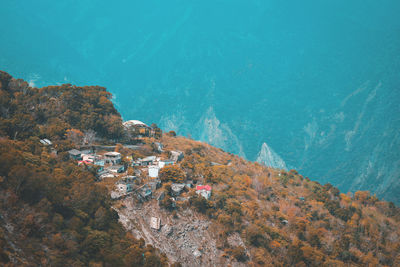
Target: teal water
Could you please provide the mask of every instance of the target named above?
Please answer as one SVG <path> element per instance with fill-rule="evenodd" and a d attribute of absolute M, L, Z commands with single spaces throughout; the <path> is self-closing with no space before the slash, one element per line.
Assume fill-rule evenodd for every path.
<path fill-rule="evenodd" d="M 313 1 L 219 0 L 187 1 L 29 1 L 3 1 L 0 10 L 0 68 L 39 87 L 54 83 L 98 84 L 107 87 L 115 96 L 114 100 L 125 119 L 138 119 L 148 123 L 155 122 L 167 130 L 173 129 L 184 135 L 203 140 L 255 161 L 263 142 L 267 142 L 289 166 L 300 170 L 303 174 L 323 182 L 331 182 L 344 190 L 369 189 L 390 200 L 400 201 L 399 131 L 400 75 L 400 2 L 395 0 Z"/>

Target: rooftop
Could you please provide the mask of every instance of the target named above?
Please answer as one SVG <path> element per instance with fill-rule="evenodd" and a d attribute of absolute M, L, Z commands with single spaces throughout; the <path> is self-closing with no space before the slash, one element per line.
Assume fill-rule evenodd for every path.
<path fill-rule="evenodd" d="M 141 159 L 141 161 L 155 161 L 156 160 L 156 156 L 151 156 Z"/>
<path fill-rule="evenodd" d="M 196 190 L 202 190 L 211 191 L 211 186 L 207 185 L 197 185 L 196 188 Z"/>
<path fill-rule="evenodd" d="M 69 150 L 68 153 L 72 155 L 80 155 L 81 153 L 82 152 L 76 149 L 71 149 L 73 150 Z"/>
<path fill-rule="evenodd" d="M 106 168 L 109 169 L 117 170 L 124 167 L 123 165 L 113 165 Z"/>
<path fill-rule="evenodd" d="M 52 142 L 48 139 L 44 138 L 46 139 L 41 139 L 40 142 L 41 143 L 44 145 L 52 145 Z"/>
<path fill-rule="evenodd" d="M 126 127 L 133 126 L 144 126 L 149 127 L 146 124 L 141 121 L 137 120 L 129 120 L 127 121 L 126 121 L 122 124 Z"/>
<path fill-rule="evenodd" d="M 108 152 L 103 155 L 107 156 L 118 156 L 122 155 L 118 152 Z"/>

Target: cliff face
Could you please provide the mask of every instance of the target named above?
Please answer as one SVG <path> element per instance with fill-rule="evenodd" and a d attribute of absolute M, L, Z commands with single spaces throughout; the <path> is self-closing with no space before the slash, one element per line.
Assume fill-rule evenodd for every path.
<path fill-rule="evenodd" d="M 268 167 L 279 169 L 287 170 L 286 164 L 285 163 L 280 156 L 267 145 L 267 143 L 263 143 L 260 151 L 256 160 L 256 162 L 260 163 Z"/>
<path fill-rule="evenodd" d="M 341 101 L 339 107 L 332 113 L 313 118 L 304 128 L 304 149 L 297 152 L 301 160 L 297 168 L 310 177 L 319 177 L 318 180 L 324 183 L 329 181 L 344 191 L 369 190 L 386 199 L 398 203 L 400 194 L 399 179 L 400 168 L 397 163 L 400 156 L 399 147 L 400 147 L 399 120 L 394 118 L 392 114 L 399 112 L 400 108 L 393 100 L 400 97 L 399 92 L 390 92 L 387 88 L 390 84 L 378 83 L 366 83 L 354 91 Z"/>
<path fill-rule="evenodd" d="M 246 157 L 241 142 L 231 129 L 228 124 L 220 121 L 217 117 L 213 108 L 214 107 L 210 107 L 204 111 L 193 125 L 191 125 L 192 118 L 187 118 L 180 113 L 169 116 L 163 116 L 160 122 L 160 126 L 164 129 L 169 130 L 173 130 L 180 133 L 185 133 L 195 139 L 205 142 L 229 152 L 234 153 L 242 157 Z"/>

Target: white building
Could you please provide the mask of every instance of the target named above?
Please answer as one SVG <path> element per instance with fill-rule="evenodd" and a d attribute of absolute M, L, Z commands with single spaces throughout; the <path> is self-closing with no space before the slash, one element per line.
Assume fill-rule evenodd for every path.
<path fill-rule="evenodd" d="M 46 139 L 42 139 L 41 138 L 40 143 L 46 146 L 51 145 L 52 145 L 52 142 L 48 139 L 44 138 Z"/>
<path fill-rule="evenodd" d="M 211 196 L 212 189 L 211 186 L 207 185 L 197 185 L 196 188 L 196 193 L 201 195 L 202 196 L 207 199 L 209 199 Z"/>
<path fill-rule="evenodd" d="M 158 165 L 160 168 L 160 169 L 168 165 L 174 165 L 174 161 L 170 160 L 160 160 L 159 162 L 158 160 Z"/>
<path fill-rule="evenodd" d="M 152 229 L 159 230 L 161 226 L 161 222 L 160 218 L 152 217 L 151 216 L 150 225 L 150 226 Z"/>
<path fill-rule="evenodd" d="M 141 126 L 142 127 L 149 127 L 146 124 L 138 120 L 131 120 L 123 122 L 123 125 L 128 128 L 129 127 Z"/>
<path fill-rule="evenodd" d="M 159 174 L 160 167 L 158 166 L 154 166 L 152 165 L 148 167 L 148 173 L 149 177 L 154 178 L 158 178 Z"/>

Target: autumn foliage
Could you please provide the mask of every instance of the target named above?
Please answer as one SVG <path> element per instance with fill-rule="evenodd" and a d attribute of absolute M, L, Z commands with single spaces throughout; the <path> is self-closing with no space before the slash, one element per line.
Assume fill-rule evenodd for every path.
<path fill-rule="evenodd" d="M 54 86 L 38 89 L 29 87 L 27 83 L 21 80 L 16 80 L 4 72 L 0 72 L 0 249 L 0 266 L 166 266 L 167 258 L 151 246 L 146 246 L 143 240 L 138 240 L 124 230 L 118 221 L 118 215 L 112 208 L 107 189 L 96 182 L 96 176 L 72 162 L 65 151 L 70 148 L 70 142 L 80 145 L 94 136 L 91 129 L 103 138 L 118 139 L 122 133 L 121 119 L 110 100 L 111 95 L 100 87 L 77 87 L 70 85 Z M 50 147 L 42 145 L 39 139 L 44 137 L 50 138 L 58 151 L 58 155 L 54 154 Z"/>
<path fill-rule="evenodd" d="M 302 176 L 295 170 L 285 171 L 267 168 L 256 163 L 248 162 L 240 158 L 203 143 L 179 137 L 164 136 L 162 141 L 167 149 L 176 150 L 180 149 L 185 151 L 185 156 L 179 167 L 187 174 L 187 178 L 198 184 L 210 184 L 213 190 L 211 198 L 207 200 L 194 194 L 190 195 L 188 203 L 192 209 L 207 217 L 217 225 L 220 248 L 224 250 L 226 255 L 237 261 L 242 261 L 251 266 L 400 266 L 400 222 L 400 210 L 391 203 L 381 201 L 367 192 L 355 192 L 355 194 L 341 194 L 337 188 L 329 184 L 322 185 Z M 228 238 L 236 234 L 240 236 L 246 247 L 229 244 Z M 178 205 L 175 211 L 187 207 Z M 174 173 L 180 172 L 174 167 Z"/>
<path fill-rule="evenodd" d="M 89 130 L 96 132 L 98 136 L 115 140 L 119 139 L 123 137 L 123 129 L 121 117 L 111 102 L 111 94 L 102 87 L 96 86 L 89 86 L 79 87 L 68 84 L 44 87 L 39 89 L 30 87 L 27 82 L 20 79 L 15 79 L 5 72 L 0 71 L 0 104 L 1 108 L 0 117 L 0 136 L 7 136 L 11 139 L 20 140 L 34 136 L 49 138 L 53 140 L 66 138 L 69 129 L 79 130 L 83 133 Z"/>
<path fill-rule="evenodd" d="M 76 145 L 88 144 L 99 138 L 104 142 L 114 142 L 124 137 L 121 118 L 110 100 L 111 96 L 104 88 L 96 86 L 78 87 L 70 85 L 51 86 L 38 89 L 29 87 L 26 82 L 14 79 L 4 72 L 0 73 L 0 266 L 167 266 L 167 257 L 153 247 L 127 233 L 118 222 L 118 215 L 113 209 L 108 190 L 98 182 L 91 172 L 79 167 L 70 160 L 66 151 Z M 368 192 L 359 192 L 344 194 L 330 184 L 322 185 L 302 176 L 294 170 L 288 172 L 264 167 L 205 144 L 177 136 L 172 133 L 162 135 L 161 141 L 165 150 L 184 150 L 185 158 L 175 165 L 165 167 L 159 172 L 163 187 L 168 194 L 159 203 L 169 212 L 176 213 L 186 209 L 211 222 L 209 232 L 215 236 L 218 249 L 223 250 L 226 257 L 249 266 L 400 266 L 400 210 L 394 204 L 379 200 Z M 184 193 L 187 200 L 174 199 L 171 193 L 171 183 L 180 183 L 185 181 L 212 186 L 212 194 L 209 200 L 196 194 L 193 188 Z M 54 154 L 51 148 L 40 143 L 40 138 L 51 138 L 59 154 Z M 153 139 L 142 147 L 151 154 Z M 235 244 L 229 241 L 235 235 L 241 242 Z M 124 152 L 122 146 L 117 146 L 118 151 Z"/>

